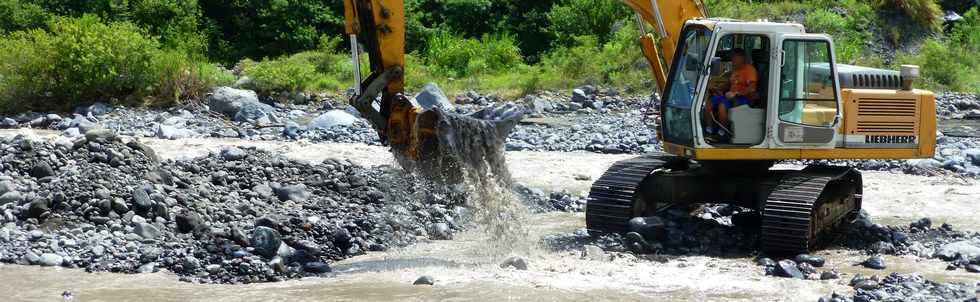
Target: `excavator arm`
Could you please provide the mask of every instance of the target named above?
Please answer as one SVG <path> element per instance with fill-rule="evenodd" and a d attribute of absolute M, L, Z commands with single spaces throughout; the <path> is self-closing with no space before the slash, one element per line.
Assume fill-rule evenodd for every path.
<path fill-rule="evenodd" d="M 461 117 L 438 108 L 426 108 L 404 95 L 405 45 L 405 9 L 403 0 L 345 0 L 346 30 L 350 37 L 352 59 L 354 66 L 354 79 L 358 84 L 351 99 L 352 104 L 375 128 L 383 142 L 389 144 L 404 166 L 417 162 L 432 161 L 434 157 L 452 156 L 445 147 L 457 145 L 462 136 L 471 141 L 476 134 L 496 133 L 496 139 L 484 138 L 482 142 L 474 145 L 482 145 L 485 150 L 461 150 L 465 152 L 482 154 L 493 153 L 488 149 L 503 148 L 501 143 L 522 116 L 521 110 L 512 106 L 503 107 L 498 110 L 485 110 L 474 116 Z M 707 12 L 701 0 L 682 0 L 678 1 L 662 0 L 619 0 L 636 13 L 641 32 L 640 44 L 646 58 L 650 64 L 660 93 L 666 88 L 668 65 L 672 60 L 677 39 L 686 20 L 707 17 Z M 368 52 L 370 71 L 366 78 L 361 79 L 359 53 Z M 468 130 L 453 128 L 457 125 L 471 125 Z M 648 27 L 654 29 L 652 33 L 647 31 Z M 443 172 L 431 171 L 436 175 Z"/>

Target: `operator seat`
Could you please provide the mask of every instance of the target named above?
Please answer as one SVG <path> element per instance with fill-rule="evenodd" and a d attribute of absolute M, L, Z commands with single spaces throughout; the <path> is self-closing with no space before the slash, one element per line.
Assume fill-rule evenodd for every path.
<path fill-rule="evenodd" d="M 769 51 L 758 49 L 752 51 L 751 56 L 751 63 L 756 69 L 758 76 L 757 90 L 756 93 L 757 98 L 750 103 L 750 106 L 757 108 L 765 108 L 768 94 L 769 76 Z"/>

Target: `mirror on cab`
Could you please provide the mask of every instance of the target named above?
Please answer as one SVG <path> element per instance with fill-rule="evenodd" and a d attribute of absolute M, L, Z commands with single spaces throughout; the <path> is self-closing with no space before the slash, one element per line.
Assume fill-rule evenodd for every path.
<path fill-rule="evenodd" d="M 722 63 L 722 59 L 719 57 L 713 57 L 711 61 L 709 66 L 710 70 L 710 75 L 712 76 L 716 76 L 721 75 L 722 71 L 721 67 Z"/>

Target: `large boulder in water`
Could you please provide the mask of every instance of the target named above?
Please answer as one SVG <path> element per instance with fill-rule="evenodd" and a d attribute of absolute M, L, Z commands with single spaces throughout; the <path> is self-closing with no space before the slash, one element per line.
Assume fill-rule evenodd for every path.
<path fill-rule="evenodd" d="M 349 126 L 357 122 L 358 118 L 343 110 L 331 110 L 313 119 L 308 126 L 309 129 L 326 129 L 338 126 Z"/>
<path fill-rule="evenodd" d="M 443 91 L 434 83 L 429 83 L 424 86 L 422 91 L 416 95 L 413 101 L 414 104 L 421 107 L 426 110 L 434 108 L 438 108 L 444 111 L 450 111 L 453 107 L 453 105 Z"/>
<path fill-rule="evenodd" d="M 973 259 L 980 258 L 980 241 L 976 240 L 963 240 L 943 245 L 935 254 L 935 256 L 941 259 L 948 261 L 963 259 L 968 261 Z"/>

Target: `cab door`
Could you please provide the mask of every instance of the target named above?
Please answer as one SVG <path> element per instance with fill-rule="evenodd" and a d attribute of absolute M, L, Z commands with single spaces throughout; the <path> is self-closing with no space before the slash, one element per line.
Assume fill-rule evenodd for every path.
<path fill-rule="evenodd" d="M 774 94 L 770 94 L 769 115 L 771 120 L 769 133 L 775 148 L 833 148 L 838 140 L 838 129 L 842 123 L 842 110 L 840 102 L 841 96 L 836 74 L 833 46 L 830 38 L 823 35 L 785 35 L 780 38 L 779 71 Z"/>

